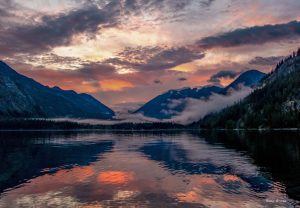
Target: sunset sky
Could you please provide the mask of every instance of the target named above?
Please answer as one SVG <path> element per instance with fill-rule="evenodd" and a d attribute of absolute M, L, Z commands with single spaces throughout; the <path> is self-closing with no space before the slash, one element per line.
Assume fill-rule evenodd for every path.
<path fill-rule="evenodd" d="M 0 58 L 10 65 L 19 72 L 35 79 L 45 85 L 54 86 L 92 94 L 102 102 L 116 110 L 118 106 L 132 105 L 143 103 L 167 90 L 185 87 L 197 87 L 209 84 L 224 85 L 236 77 L 239 73 L 248 69 L 256 69 L 266 72 L 270 71 L 277 62 L 300 46 L 300 0 L 134 0 L 0 0 Z"/>

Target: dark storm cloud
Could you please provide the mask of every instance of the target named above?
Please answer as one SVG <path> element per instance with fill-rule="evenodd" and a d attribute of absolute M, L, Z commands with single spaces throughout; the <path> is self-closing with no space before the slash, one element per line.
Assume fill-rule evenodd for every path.
<path fill-rule="evenodd" d="M 266 66 L 270 65 L 272 65 L 270 66 L 275 65 L 280 62 L 280 61 L 284 59 L 284 56 L 273 56 L 269 57 L 256 57 L 248 62 L 250 63 L 248 64 L 259 65 Z"/>
<path fill-rule="evenodd" d="M 120 65 L 124 67 L 132 68 L 139 71 L 156 71 L 168 69 L 175 67 L 182 64 L 191 62 L 195 60 L 204 58 L 205 54 L 201 52 L 195 51 L 189 49 L 184 47 L 172 48 L 165 48 L 155 47 L 153 48 L 139 48 L 131 50 L 127 49 L 119 54 L 119 58 L 115 58 L 106 60 L 106 63 L 108 63 L 116 65 Z M 139 60 L 143 60 L 143 62 L 136 62 L 137 58 Z"/>
<path fill-rule="evenodd" d="M 257 26 L 239 29 L 229 32 L 214 36 L 204 38 L 200 40 L 195 44 L 202 49 L 217 48 L 219 47 L 222 48 L 239 46 L 247 44 L 264 44 L 270 42 L 279 41 L 293 37 L 300 36 L 300 22 L 296 21 L 294 21 L 284 24 L 267 25 L 261 26 Z"/>
<path fill-rule="evenodd" d="M 208 82 L 215 83 L 220 83 L 220 79 L 223 78 L 230 78 L 232 79 L 236 77 L 240 72 L 238 72 L 227 70 L 222 70 L 224 71 L 220 71 L 213 75 L 212 75 L 208 81 Z"/>
<path fill-rule="evenodd" d="M 114 10 L 113 3 L 106 6 L 106 10 L 102 9 L 98 9 L 95 5 L 89 5 L 88 7 L 54 16 L 45 16 L 41 17 L 41 22 L 26 25 L 16 26 L 0 30 L 0 39 L 4 41 L 0 41 L 0 53 L 8 55 L 19 53 L 37 53 L 49 50 L 57 46 L 66 45 L 70 44 L 73 36 L 78 34 L 85 33 L 92 35 L 96 33 L 100 27 L 111 26 L 117 22 L 115 18 L 117 10 Z"/>

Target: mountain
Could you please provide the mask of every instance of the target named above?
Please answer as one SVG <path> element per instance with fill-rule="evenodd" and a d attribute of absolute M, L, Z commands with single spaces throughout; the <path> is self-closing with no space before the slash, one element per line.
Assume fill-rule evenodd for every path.
<path fill-rule="evenodd" d="M 231 89 L 233 89 L 238 90 L 241 85 L 249 87 L 254 87 L 266 74 L 261 72 L 257 70 L 248 70 L 240 75 L 239 77 L 226 87 L 224 88 L 223 93 L 227 94 L 226 93 Z"/>
<path fill-rule="evenodd" d="M 171 90 L 163 94 L 156 97 L 144 105 L 134 113 L 141 113 L 145 116 L 160 119 L 168 119 L 175 115 L 179 112 L 183 111 L 185 106 L 184 103 L 179 101 L 189 98 L 200 99 L 209 97 L 212 93 L 216 93 L 221 92 L 222 88 L 214 86 L 208 86 L 201 88 L 185 88 L 177 90 Z"/>
<path fill-rule="evenodd" d="M 221 112 L 209 115 L 196 124 L 203 128 L 300 128 L 300 48 L 297 53 L 295 53 L 279 63 L 274 70 L 261 80 L 256 90 L 239 103 L 225 109 Z"/>
<path fill-rule="evenodd" d="M 106 119 L 112 119 L 114 112 L 103 104 L 88 94 L 77 94 L 76 92 L 63 90 L 58 87 L 51 88 L 43 85 L 31 79 L 16 72 L 5 63 L 0 61 L 0 116 L 10 118 L 10 117 L 27 118 L 61 118 L 65 117 L 72 118 L 83 118 Z"/>
<path fill-rule="evenodd" d="M 224 88 L 216 86 L 206 86 L 199 88 L 186 88 L 175 90 L 171 90 L 154 98 L 148 102 L 134 113 L 141 113 L 145 116 L 160 119 L 169 119 L 178 114 L 184 110 L 186 105 L 185 99 L 191 98 L 194 99 L 206 99 L 213 94 L 227 94 L 231 89 L 238 90 L 240 87 L 242 85 L 250 87 L 254 86 L 255 84 L 265 76 L 265 74 L 256 70 L 250 70 L 243 73 L 235 80 L 231 84 Z"/>

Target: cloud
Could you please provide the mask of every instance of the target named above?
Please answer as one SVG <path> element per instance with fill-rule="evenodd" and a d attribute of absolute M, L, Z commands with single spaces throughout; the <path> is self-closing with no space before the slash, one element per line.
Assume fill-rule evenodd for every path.
<path fill-rule="evenodd" d="M 219 84 L 220 83 L 220 79 L 225 78 L 227 78 L 232 79 L 236 77 L 240 72 L 233 71 L 227 70 L 223 70 L 218 72 L 217 73 L 212 75 L 208 81 L 208 82 L 215 83 Z"/>
<path fill-rule="evenodd" d="M 238 29 L 228 32 L 214 36 L 207 37 L 200 40 L 196 42 L 197 46 L 203 49 L 217 48 L 221 48 L 234 47 L 249 44 L 264 44 L 270 42 L 285 40 L 290 38 L 294 38 L 300 36 L 300 22 L 296 21 L 293 21 L 288 23 L 283 24 L 279 24 L 259 26 L 250 27 Z"/>
<path fill-rule="evenodd" d="M 216 1 L 214 0 L 203 0 L 202 2 L 201 0 L 201 5 L 205 7 L 210 7 L 213 3 L 214 2 Z"/>
<path fill-rule="evenodd" d="M 211 113 L 220 111 L 228 106 L 230 106 L 246 97 L 247 96 L 252 92 L 251 88 L 244 87 L 240 89 L 242 90 L 236 91 L 231 91 L 233 92 L 229 95 L 224 95 L 214 94 L 210 96 L 208 100 L 189 99 L 185 99 L 184 101 L 186 106 L 183 112 L 176 116 L 171 119 L 171 121 L 185 125 L 198 121 L 205 116 Z"/>
<path fill-rule="evenodd" d="M 160 80 L 154 80 L 153 83 L 156 84 L 162 84 L 162 81 Z"/>
<path fill-rule="evenodd" d="M 94 5 L 89 5 L 83 8 L 56 15 L 47 15 L 40 17 L 40 21 L 36 21 L 30 24 L 22 25 L 16 25 L 0 29 L 0 39 L 5 40 L 0 42 L 0 48 L 1 54 L 10 55 L 18 53 L 26 53 L 33 54 L 48 51 L 55 47 L 70 44 L 74 36 L 83 33 L 93 36 L 101 27 L 106 27 L 115 25 L 117 21 L 115 17 L 117 10 L 114 9 L 110 3 L 104 9 L 100 9 Z"/>
<path fill-rule="evenodd" d="M 256 57 L 249 61 L 249 64 L 258 65 L 266 66 L 271 65 L 269 66 L 275 65 L 280 62 L 280 61 L 284 59 L 284 56 L 272 56 L 270 57 Z"/>
<path fill-rule="evenodd" d="M 202 52 L 196 50 L 192 50 L 185 47 L 173 47 L 169 48 L 161 47 L 140 47 L 136 48 L 128 48 L 118 54 L 116 58 L 109 59 L 105 61 L 107 63 L 121 66 L 125 68 L 132 68 L 138 71 L 156 71 L 169 69 L 177 66 L 183 64 L 191 62 L 195 60 L 204 58 L 205 54 Z"/>
<path fill-rule="evenodd" d="M 103 64 L 99 62 L 81 63 L 80 68 L 76 70 L 53 70 L 40 66 L 36 67 L 31 65 L 20 62 L 16 62 L 13 64 L 18 71 L 19 72 L 24 75 L 34 79 L 39 82 L 51 86 L 58 86 L 62 88 L 67 90 L 71 89 L 78 92 L 95 93 L 102 90 L 100 81 L 106 80 L 104 84 L 106 84 L 108 79 L 112 79 L 117 76 L 116 70 L 112 65 Z M 121 83 L 121 87 L 124 87 L 124 83 Z M 113 85 L 113 82 L 109 82 L 110 85 Z M 108 85 L 106 85 L 106 91 Z M 117 83 L 120 84 L 120 82 Z"/>
<path fill-rule="evenodd" d="M 177 81 L 182 82 L 187 81 L 187 78 L 183 77 L 181 77 L 177 79 Z"/>
<path fill-rule="evenodd" d="M 117 79 L 105 79 L 100 81 L 101 89 L 104 91 L 123 91 L 123 89 L 129 88 L 133 88 L 135 87 L 134 84 L 128 81 L 121 80 Z"/>

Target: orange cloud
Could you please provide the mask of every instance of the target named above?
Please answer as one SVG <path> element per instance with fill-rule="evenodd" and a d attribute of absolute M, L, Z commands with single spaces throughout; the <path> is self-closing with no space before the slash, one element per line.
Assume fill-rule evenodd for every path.
<path fill-rule="evenodd" d="M 121 91 L 125 88 L 131 88 L 136 87 L 132 83 L 127 81 L 114 79 L 106 79 L 108 80 L 104 80 L 100 81 L 101 89 L 104 91 Z"/>
<path fill-rule="evenodd" d="M 220 78 L 220 84 L 223 86 L 227 86 L 235 79 L 225 78 Z"/>
<path fill-rule="evenodd" d="M 133 180 L 134 178 L 134 173 L 132 172 L 113 171 L 112 171 L 105 171 L 107 172 L 103 172 L 98 175 L 97 179 L 99 183 L 110 184 L 118 185 L 123 184 L 125 184 Z"/>

